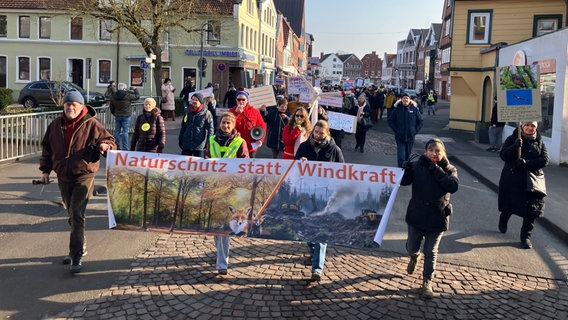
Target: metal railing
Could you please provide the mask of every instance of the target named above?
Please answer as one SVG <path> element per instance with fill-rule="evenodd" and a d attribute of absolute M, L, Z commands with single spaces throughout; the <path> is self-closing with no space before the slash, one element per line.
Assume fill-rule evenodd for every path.
<path fill-rule="evenodd" d="M 12 160 L 41 153 L 41 141 L 49 124 L 61 114 L 61 111 L 54 111 L 50 112 L 32 113 L 9 115 L 0 115 L 0 164 L 4 161 Z M 110 112 L 108 104 L 100 107 L 96 107 L 98 121 L 102 123 L 109 132 L 114 133 L 114 117 Z M 134 121 L 143 109 L 143 103 L 132 103 L 132 117 L 131 126 L 129 132 L 133 132 Z"/>

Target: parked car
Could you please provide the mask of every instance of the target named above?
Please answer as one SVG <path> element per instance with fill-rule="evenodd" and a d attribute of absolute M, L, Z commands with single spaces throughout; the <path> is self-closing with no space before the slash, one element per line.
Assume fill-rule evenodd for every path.
<path fill-rule="evenodd" d="M 417 97 L 417 93 L 416 90 L 410 89 L 404 89 L 404 93 L 407 93 L 410 97 L 411 99 L 415 99 Z"/>
<path fill-rule="evenodd" d="M 58 93 L 62 97 L 68 91 L 75 90 L 80 92 L 83 96 L 86 102 L 91 103 L 105 100 L 104 95 L 98 92 L 89 92 L 89 99 L 87 96 L 87 91 L 73 83 L 66 81 L 58 82 L 60 81 L 53 81 L 42 80 L 38 81 L 34 81 L 27 84 L 20 92 L 18 102 L 28 108 L 32 108 L 44 105 L 56 105 Z"/>

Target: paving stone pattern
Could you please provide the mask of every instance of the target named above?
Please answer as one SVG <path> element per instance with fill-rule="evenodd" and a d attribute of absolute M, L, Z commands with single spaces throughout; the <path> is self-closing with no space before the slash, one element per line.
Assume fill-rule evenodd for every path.
<path fill-rule="evenodd" d="M 87 301 L 70 310 L 57 315 L 55 319 L 291 319 L 568 319 L 568 286 L 564 281 L 482 269 L 438 262 L 438 270 L 434 280 L 435 297 L 431 300 L 423 300 L 420 295 L 422 279 L 420 271 L 411 276 L 406 274 L 407 257 L 377 249 L 358 249 L 329 245 L 323 278 L 320 283 L 310 283 L 311 268 L 306 244 L 302 242 L 241 238 L 233 238 L 228 276 L 220 276 L 215 269 L 216 253 L 212 236 L 184 233 L 162 234 L 154 247 L 141 254 L 132 265 L 130 272 L 119 277 L 115 284 L 94 301 Z M 423 270 L 421 262 L 417 270 Z"/>

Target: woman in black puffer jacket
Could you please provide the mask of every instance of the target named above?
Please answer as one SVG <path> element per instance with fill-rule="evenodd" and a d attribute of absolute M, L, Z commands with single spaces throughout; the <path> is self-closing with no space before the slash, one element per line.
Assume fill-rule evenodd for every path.
<path fill-rule="evenodd" d="M 130 148 L 131 151 L 153 152 L 162 153 L 165 146 L 166 138 L 166 133 L 165 124 L 160 109 L 156 108 L 156 101 L 152 98 L 146 98 L 144 102 L 144 112 L 138 116 L 134 128 L 134 132 L 131 139 Z"/>
<path fill-rule="evenodd" d="M 447 158 L 444 145 L 441 140 L 436 138 L 426 142 L 426 152 L 415 162 L 407 162 L 403 163 L 404 172 L 401 185 L 412 185 L 412 196 L 409 202 L 405 219 L 408 225 L 408 236 L 406 244 L 406 249 L 410 256 L 410 260 L 407 269 L 408 274 L 413 274 L 421 256 L 420 248 L 424 239 L 423 251 L 424 255 L 423 282 L 422 293 L 423 297 L 429 299 L 433 297 L 432 280 L 435 270 L 439 244 L 444 232 L 449 228 L 449 217 L 452 213 L 452 207 L 450 203 L 450 194 L 458 191 L 459 181 L 456 168 L 450 164 Z"/>
<path fill-rule="evenodd" d="M 544 195 L 527 192 L 527 170 L 539 175 L 544 175 L 543 169 L 548 163 L 549 159 L 547 149 L 537 129 L 537 121 L 529 121 L 522 124 L 521 138 L 518 138 L 518 128 L 509 136 L 503 144 L 500 153 L 500 157 L 505 163 L 501 173 L 499 184 L 498 208 L 501 213 L 498 226 L 501 233 L 506 233 L 508 220 L 514 214 L 523 218 L 523 222 L 520 235 L 521 247 L 525 249 L 533 248 L 530 239 L 536 218 L 544 215 Z M 522 150 L 519 158 L 519 146 Z"/>

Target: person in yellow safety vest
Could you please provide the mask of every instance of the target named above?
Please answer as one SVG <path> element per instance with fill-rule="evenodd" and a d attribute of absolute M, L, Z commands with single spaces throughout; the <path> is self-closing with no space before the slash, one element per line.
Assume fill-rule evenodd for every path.
<path fill-rule="evenodd" d="M 437 95 L 435 91 L 431 90 L 430 90 L 427 97 L 428 113 L 429 116 L 431 111 L 433 116 L 434 114 L 435 116 L 436 105 L 435 105 L 437 101 Z"/>
<path fill-rule="evenodd" d="M 208 141 L 205 151 L 205 158 L 249 158 L 249 154 L 247 146 L 244 139 L 240 135 L 235 128 L 236 118 L 234 114 L 227 112 L 221 116 L 218 130 L 215 135 L 211 136 Z M 224 275 L 228 274 L 228 266 L 230 243 L 230 236 L 215 235 L 214 239 L 217 250 L 217 254 L 216 267 L 220 275 Z"/>

